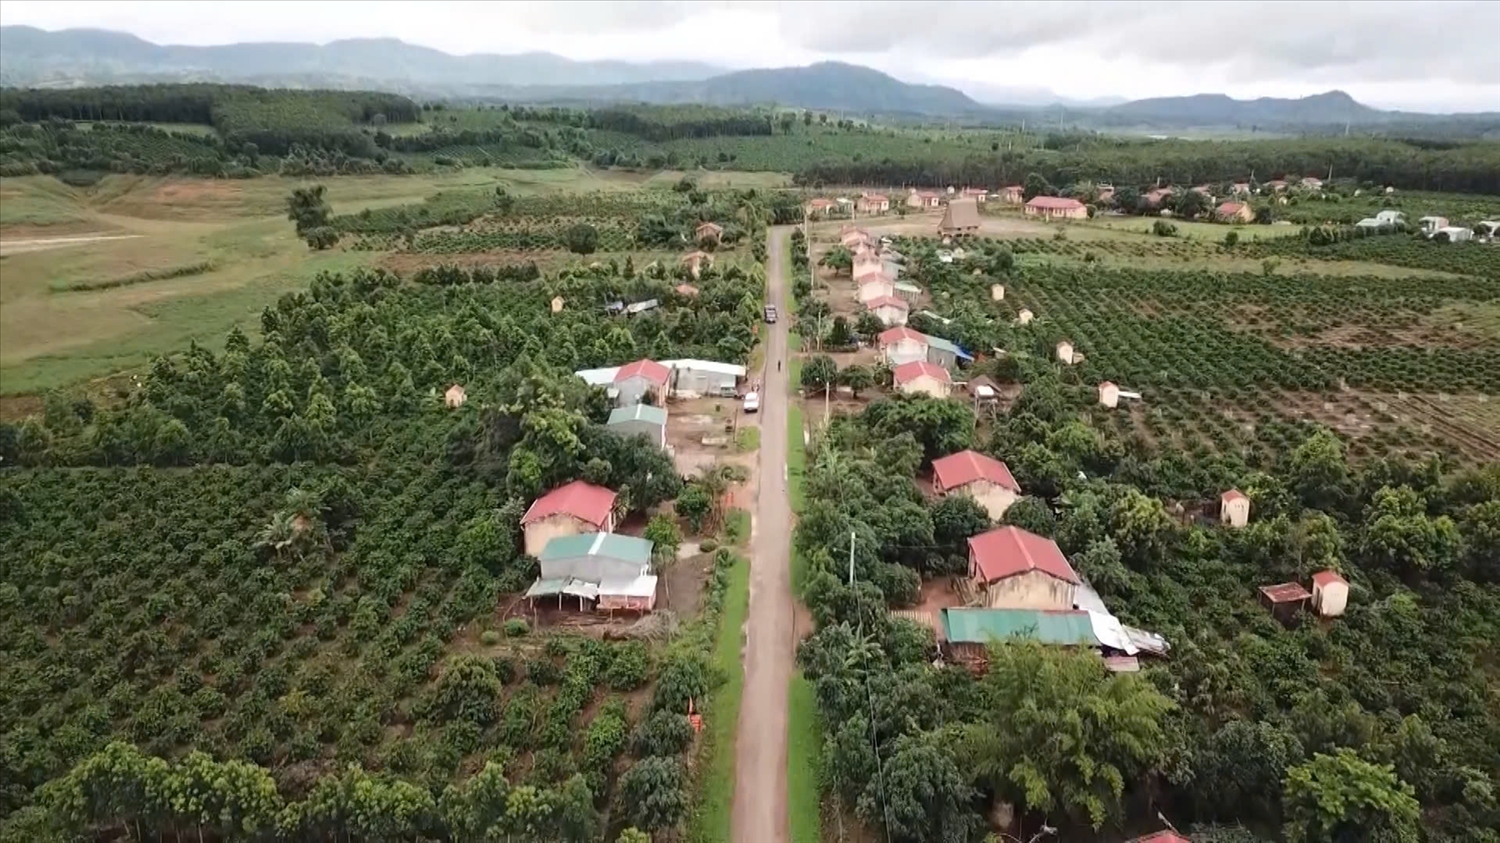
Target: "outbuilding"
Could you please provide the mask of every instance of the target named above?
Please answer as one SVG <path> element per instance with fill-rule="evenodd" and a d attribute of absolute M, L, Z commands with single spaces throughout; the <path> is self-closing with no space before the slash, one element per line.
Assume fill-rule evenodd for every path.
<path fill-rule="evenodd" d="M 617 406 L 626 406 L 644 403 L 648 395 L 655 395 L 659 401 L 665 400 L 671 372 L 668 366 L 649 359 L 642 359 L 620 367 L 616 373 L 613 382 Z"/>
<path fill-rule="evenodd" d="M 541 577 L 527 590 L 525 597 L 534 599 L 557 595 L 560 605 L 565 595 L 578 598 L 581 609 L 590 601 L 601 611 L 620 610 L 646 612 L 654 608 L 657 579 L 651 572 L 652 542 L 641 538 L 610 533 L 597 533 L 556 537 L 548 541 L 538 556 Z"/>
<path fill-rule="evenodd" d="M 444 399 L 445 405 L 449 408 L 457 408 L 463 405 L 467 400 L 466 389 L 461 385 L 457 384 L 453 384 L 444 392 Z"/>
<path fill-rule="evenodd" d="M 976 593 L 982 596 L 983 604 L 991 608 L 1022 608 L 1068 610 L 1074 609 L 1075 593 L 1080 580 L 1056 543 L 1049 539 L 1013 526 L 1005 526 L 968 538 L 969 576 Z"/>
<path fill-rule="evenodd" d="M 939 236 L 946 237 L 969 235 L 979 231 L 980 219 L 976 202 L 972 197 L 963 199 L 955 199 L 949 202 L 938 228 Z"/>
<path fill-rule="evenodd" d="M 1250 514 L 1251 502 L 1248 496 L 1236 489 L 1231 489 L 1221 494 L 1219 521 L 1226 526 L 1233 528 L 1242 528 L 1246 526 Z"/>
<path fill-rule="evenodd" d="M 675 396 L 685 398 L 704 396 L 724 396 L 736 394 L 739 381 L 747 375 L 747 369 L 743 366 L 715 361 L 696 359 L 665 360 L 663 364 L 671 370 L 671 393 Z"/>
<path fill-rule="evenodd" d="M 1066 340 L 1062 340 L 1057 343 L 1055 349 L 1055 356 L 1058 361 L 1066 365 L 1071 365 L 1074 361 L 1074 347 L 1072 343 Z"/>
<path fill-rule="evenodd" d="M 930 335 L 925 335 L 927 344 L 926 360 L 929 362 L 945 368 L 973 362 L 973 357 L 961 347 L 951 341 L 941 337 Z"/>
<path fill-rule="evenodd" d="M 952 380 L 947 370 L 924 360 L 902 364 L 893 368 L 893 382 L 897 390 L 903 394 L 914 395 L 925 395 L 935 398 L 947 398 L 952 388 Z"/>
<path fill-rule="evenodd" d="M 1347 605 L 1349 586 L 1348 582 L 1334 570 L 1328 569 L 1314 574 L 1311 602 L 1314 609 L 1321 617 L 1336 617 L 1342 615 Z"/>
<path fill-rule="evenodd" d="M 1024 200 L 1024 187 L 1020 185 L 1011 185 L 1000 188 L 995 195 L 1005 204 L 1021 204 Z"/>
<path fill-rule="evenodd" d="M 933 461 L 933 491 L 940 496 L 963 494 L 972 498 L 986 510 L 991 520 L 998 521 L 1023 492 L 1004 462 L 972 450 L 965 450 Z"/>
<path fill-rule="evenodd" d="M 525 537 L 525 553 L 536 557 L 552 538 L 588 533 L 611 532 L 615 525 L 614 508 L 617 496 L 614 491 L 578 479 L 551 491 L 535 500 L 524 515 L 521 522 Z"/>
<path fill-rule="evenodd" d="M 1291 623 L 1305 606 L 1312 596 L 1300 583 L 1288 582 L 1259 588 L 1261 602 L 1269 609 L 1274 617 L 1284 624 Z"/>
<path fill-rule="evenodd" d="M 1215 217 L 1222 222 L 1231 223 L 1251 223 L 1254 218 L 1254 212 L 1247 203 L 1227 201 L 1220 204 L 1215 210 Z"/>
<path fill-rule="evenodd" d="M 695 240 L 700 242 L 706 239 L 710 240 L 715 243 L 719 243 L 721 239 L 723 231 L 722 227 L 715 223 L 710 221 L 705 221 L 696 226 L 695 231 Z"/>
<path fill-rule="evenodd" d="M 665 449 L 668 412 L 663 408 L 646 404 L 637 404 L 613 409 L 606 424 L 610 430 L 623 436 L 644 435 L 654 446 Z"/>

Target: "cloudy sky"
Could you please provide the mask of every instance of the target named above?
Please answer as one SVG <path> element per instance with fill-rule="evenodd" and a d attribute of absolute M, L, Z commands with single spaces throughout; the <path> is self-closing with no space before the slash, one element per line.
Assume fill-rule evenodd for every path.
<path fill-rule="evenodd" d="M 1500 110 L 1500 2 L 1377 2 L 1170 2 L 950 2 L 946 0 L 902 0 L 855 2 L 704 0 L 696 2 L 362 2 L 84 2 L 4 0 L 0 22 L 52 29 L 87 26 L 127 31 L 158 43 L 205 45 L 268 40 L 318 42 L 355 37 L 392 37 L 454 53 L 548 51 L 576 59 L 693 59 L 733 68 L 795 65 L 830 59 L 869 65 L 910 81 L 940 81 L 956 85 L 982 100 L 1048 91 L 1073 99 L 1128 98 L 1222 92 L 1238 97 L 1299 96 L 1339 88 L 1372 105 L 1434 111 Z"/>

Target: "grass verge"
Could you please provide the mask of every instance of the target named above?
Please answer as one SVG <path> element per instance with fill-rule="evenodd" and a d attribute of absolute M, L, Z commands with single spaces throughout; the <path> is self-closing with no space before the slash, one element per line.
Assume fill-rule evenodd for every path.
<path fill-rule="evenodd" d="M 791 843 L 818 843 L 821 839 L 821 751 L 823 744 L 822 726 L 818 716 L 816 695 L 812 683 L 799 672 L 792 679 L 788 691 L 788 808 Z"/>
<path fill-rule="evenodd" d="M 736 437 L 736 447 L 739 452 L 744 453 L 752 452 L 758 450 L 760 443 L 760 429 L 757 427 L 746 427 L 739 430 Z"/>
<path fill-rule="evenodd" d="M 717 843 L 731 839 L 731 818 L 736 757 L 735 737 L 744 679 L 741 657 L 743 630 L 748 610 L 749 578 L 749 562 L 742 558 L 737 558 L 729 570 L 713 655 L 713 666 L 725 680 L 711 694 L 705 717 L 706 729 L 702 754 L 703 772 L 700 782 L 699 806 L 692 823 L 690 839 L 699 843 Z M 730 517 L 731 521 L 742 515 L 748 523 L 750 513 L 737 509 Z"/>
<path fill-rule="evenodd" d="M 751 533 L 751 515 L 749 511 L 741 508 L 734 508 L 725 516 L 724 534 L 725 540 L 730 544 L 737 547 L 744 547 L 748 543 Z"/>

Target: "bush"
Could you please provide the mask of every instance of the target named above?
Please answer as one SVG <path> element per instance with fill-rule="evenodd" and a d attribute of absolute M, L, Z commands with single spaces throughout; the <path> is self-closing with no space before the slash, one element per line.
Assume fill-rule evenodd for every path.
<path fill-rule="evenodd" d="M 640 687 L 645 683 L 649 667 L 649 656 L 645 645 L 639 642 L 629 642 L 616 647 L 614 657 L 605 673 L 605 677 L 611 688 L 620 691 L 629 691 Z"/>
<path fill-rule="evenodd" d="M 543 686 L 557 683 L 561 674 L 556 664 L 546 658 L 528 661 L 526 668 L 527 676 L 534 684 Z"/>
<path fill-rule="evenodd" d="M 1177 226 L 1164 220 L 1154 220 L 1151 230 L 1153 234 L 1160 237 L 1174 237 L 1177 233 Z"/>
<path fill-rule="evenodd" d="M 700 544 L 700 551 L 707 553 L 715 551 L 719 547 L 717 540 L 710 538 L 706 538 Z"/>
<path fill-rule="evenodd" d="M 480 642 L 486 646 L 494 646 L 500 643 L 503 637 L 501 633 L 495 630 L 485 630 L 480 636 Z"/>
<path fill-rule="evenodd" d="M 525 637 L 529 632 L 529 625 L 526 620 L 519 618 L 514 618 L 506 621 L 503 628 L 505 636 L 512 637 Z"/>

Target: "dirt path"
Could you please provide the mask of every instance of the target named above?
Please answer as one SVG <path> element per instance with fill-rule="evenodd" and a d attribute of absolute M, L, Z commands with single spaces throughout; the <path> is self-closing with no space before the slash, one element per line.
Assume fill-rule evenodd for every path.
<path fill-rule="evenodd" d="M 39 239 L 26 239 L 20 240 L 0 239 L 0 256 L 80 245 L 94 242 L 136 238 L 142 236 L 137 234 L 123 234 L 119 235 L 84 235 Z"/>
<path fill-rule="evenodd" d="M 760 485 L 753 528 L 749 602 L 744 649 L 744 686 L 736 738 L 735 789 L 732 808 L 732 839 L 738 843 L 786 843 L 789 839 L 787 796 L 788 687 L 793 671 L 794 648 L 793 609 L 789 567 L 790 505 L 786 488 L 788 377 L 788 334 L 785 244 L 790 228 L 774 228 L 769 237 L 768 300 L 784 316 L 767 330 L 761 408 Z"/>

